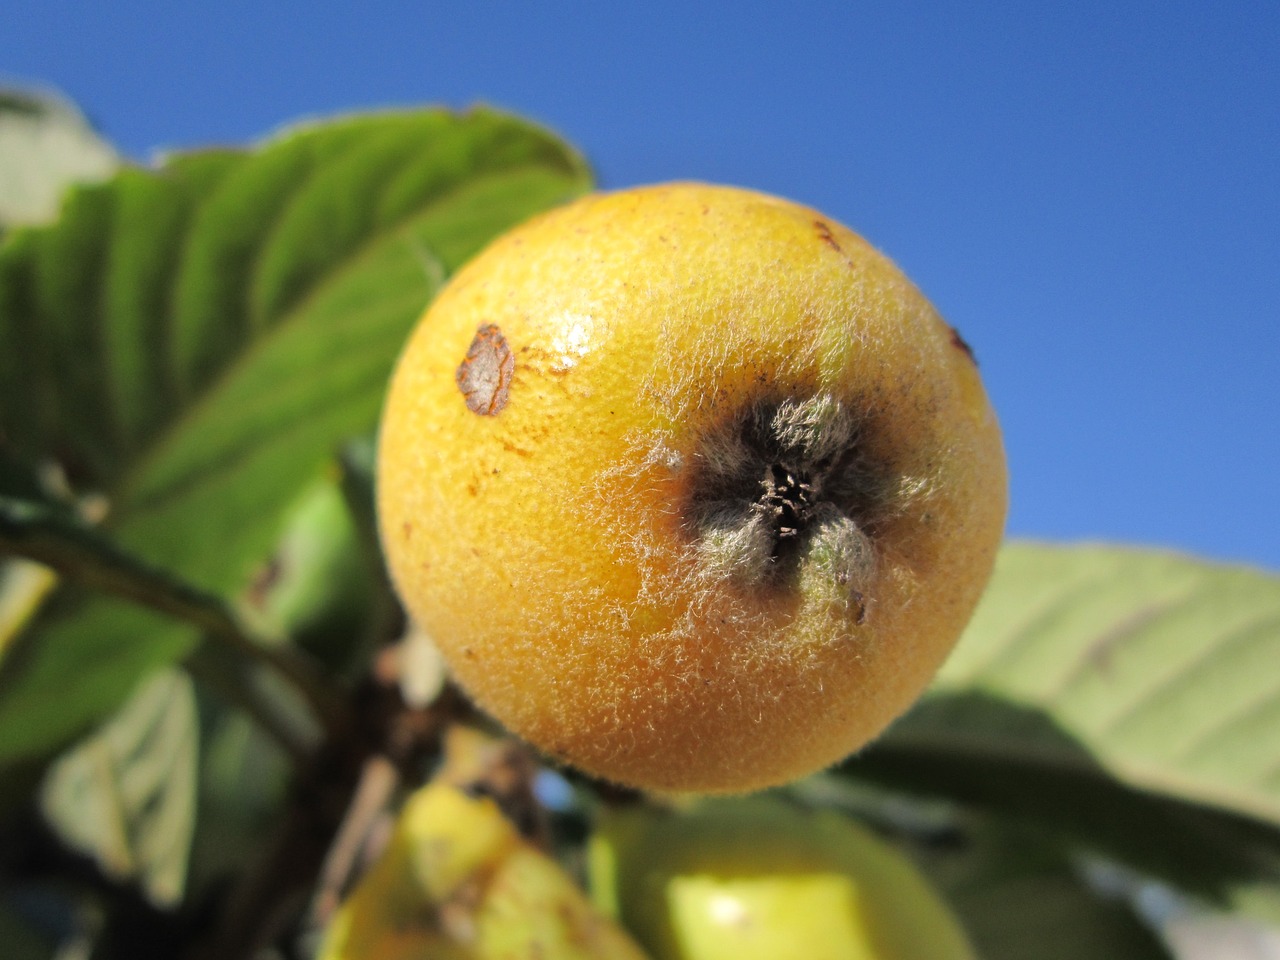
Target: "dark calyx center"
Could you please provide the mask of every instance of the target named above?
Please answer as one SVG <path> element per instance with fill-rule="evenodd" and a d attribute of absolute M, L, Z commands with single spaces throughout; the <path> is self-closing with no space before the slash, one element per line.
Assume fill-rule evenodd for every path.
<path fill-rule="evenodd" d="M 748 584 L 791 585 L 802 565 L 815 562 L 845 581 L 863 580 L 874 558 L 872 543 L 878 523 L 898 486 L 895 472 L 868 452 L 866 418 L 832 397 L 820 395 L 811 398 L 758 401 L 736 417 L 718 425 L 704 437 L 695 460 L 688 524 L 709 564 Z"/>
<path fill-rule="evenodd" d="M 776 560 L 784 543 L 799 537 L 813 516 L 817 492 L 811 473 L 792 465 L 776 462 L 766 466 L 764 478 L 760 482 L 761 494 L 750 508 L 765 519 L 773 533 L 775 542 L 772 557 Z"/>

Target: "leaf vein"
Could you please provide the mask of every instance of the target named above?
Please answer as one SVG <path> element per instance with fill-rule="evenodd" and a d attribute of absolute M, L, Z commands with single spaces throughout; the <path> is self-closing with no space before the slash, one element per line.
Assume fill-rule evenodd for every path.
<path fill-rule="evenodd" d="M 970 670 L 970 679 L 996 674 L 1001 667 L 1021 651 L 1023 643 L 1041 633 L 1045 625 L 1052 623 L 1062 612 L 1076 605 L 1080 597 L 1088 594 L 1105 578 L 1092 571 L 1087 575 L 1066 585 L 1064 589 L 1055 592 L 1030 610 L 1018 625 L 1008 631 L 1002 642 L 993 645 L 987 656 Z"/>
<path fill-rule="evenodd" d="M 225 365 L 200 394 L 189 403 L 183 417 L 175 418 L 164 431 L 159 433 L 150 448 L 141 454 L 126 485 L 125 499 L 129 499 L 126 488 L 135 483 L 181 430 L 182 425 L 198 414 L 199 409 L 212 401 L 226 384 L 232 381 L 239 370 L 252 361 L 258 349 L 275 335 L 280 335 L 307 314 L 309 307 L 329 290 L 341 282 L 375 252 L 379 240 L 386 240 L 386 235 L 376 234 L 326 275 L 325 280 L 309 290 L 306 296 L 295 302 L 288 312 Z M 411 224 L 429 217 L 434 209 L 444 205 L 464 190 L 494 176 L 506 176 L 528 169 L 541 169 L 540 165 L 522 164 L 486 176 L 471 178 L 434 197 L 432 201 L 387 234 L 399 232 L 406 238 Z M 409 241 L 425 248 L 418 237 Z"/>
<path fill-rule="evenodd" d="M 1218 640 L 1205 646 L 1189 661 L 1139 697 L 1133 699 L 1099 731 L 1101 737 L 1120 736 L 1125 726 L 1136 722 L 1148 711 L 1159 708 L 1162 703 L 1175 696 L 1189 683 L 1196 683 L 1201 677 L 1200 671 L 1211 661 L 1220 661 L 1226 657 L 1250 649 L 1256 642 L 1271 640 L 1275 635 L 1272 631 L 1280 626 L 1280 614 L 1269 612 L 1237 627 Z"/>

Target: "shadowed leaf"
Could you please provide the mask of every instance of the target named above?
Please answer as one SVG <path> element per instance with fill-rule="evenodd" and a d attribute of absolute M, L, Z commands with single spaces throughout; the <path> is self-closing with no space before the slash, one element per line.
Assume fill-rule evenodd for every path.
<path fill-rule="evenodd" d="M 578 156 L 550 135 L 517 119 L 480 108 L 461 115 L 437 110 L 368 115 L 292 129 L 254 151 L 215 151 L 173 157 L 157 170 L 127 170 L 111 182 L 75 191 L 55 226 L 15 232 L 0 245 L 0 444 L 7 456 L 33 464 L 54 459 L 78 492 L 103 491 L 112 505 L 104 530 L 132 555 L 223 597 L 240 590 L 280 536 L 283 513 L 348 438 L 373 430 L 387 376 L 404 336 L 442 281 L 492 237 L 528 215 L 584 191 L 590 178 Z M 143 677 L 191 652 L 196 635 L 147 611 L 67 591 L 11 646 L 0 666 L 0 766 L 52 752 L 121 703 Z"/>
<path fill-rule="evenodd" d="M 848 774 L 969 803 L 1097 851 L 1221 903 L 1253 901 L 1250 912 L 1265 913 L 1280 897 L 1280 725 L 1273 718 L 1280 709 L 1280 580 L 1256 571 L 1216 566 L 1166 554 L 1095 547 L 1065 548 L 1013 545 L 1003 551 L 992 584 L 964 638 L 925 698 L 874 745 L 841 767 Z"/>

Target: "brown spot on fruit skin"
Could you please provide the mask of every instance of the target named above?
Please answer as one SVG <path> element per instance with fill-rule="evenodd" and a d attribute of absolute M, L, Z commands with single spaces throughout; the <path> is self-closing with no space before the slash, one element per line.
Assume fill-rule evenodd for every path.
<path fill-rule="evenodd" d="M 821 241 L 841 256 L 849 267 L 856 269 L 856 265 L 853 258 L 847 253 L 836 238 L 829 224 L 820 219 L 814 221 L 814 226 Z"/>
<path fill-rule="evenodd" d="M 468 349 L 466 356 L 456 370 L 455 379 L 470 411 L 483 416 L 496 416 L 506 406 L 515 366 L 515 361 L 506 339 L 497 325 L 490 324 L 479 327 Z"/>
<path fill-rule="evenodd" d="M 977 367 L 977 362 L 976 357 L 972 348 L 961 336 L 955 328 L 949 327 L 952 346 L 964 352 L 972 363 Z"/>
<path fill-rule="evenodd" d="M 501 443 L 504 450 L 524 458 L 533 457 L 532 451 L 518 446 L 509 440 L 503 439 Z"/>
<path fill-rule="evenodd" d="M 837 252 L 843 254 L 843 251 L 839 244 L 833 236 L 830 226 L 822 220 L 815 220 L 814 225 L 817 230 L 819 238 Z"/>

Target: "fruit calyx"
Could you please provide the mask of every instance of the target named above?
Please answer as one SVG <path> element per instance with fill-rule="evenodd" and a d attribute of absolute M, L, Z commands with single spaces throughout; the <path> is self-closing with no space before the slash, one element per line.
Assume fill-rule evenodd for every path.
<path fill-rule="evenodd" d="M 874 576 L 876 562 L 875 535 L 895 492 L 903 490 L 902 477 L 868 452 L 868 418 L 833 396 L 821 394 L 802 399 L 760 399 L 748 404 L 741 413 L 719 424 L 704 438 L 696 457 L 687 517 L 690 531 L 709 569 L 739 582 L 744 588 L 793 589 L 809 574 L 827 582 L 834 597 L 852 606 L 858 623 L 866 616 L 865 591 Z"/>

